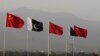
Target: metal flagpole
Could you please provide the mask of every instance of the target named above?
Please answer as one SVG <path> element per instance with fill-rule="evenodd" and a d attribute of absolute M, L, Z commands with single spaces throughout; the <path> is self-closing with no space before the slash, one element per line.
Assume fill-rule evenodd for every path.
<path fill-rule="evenodd" d="M 68 24 L 66 31 L 68 30 L 68 32 L 66 32 L 66 56 L 67 56 L 67 51 L 68 53 L 67 49 L 68 51 L 67 46 L 68 48 L 67 41 L 69 39 L 67 39 L 70 35 L 70 31 L 69 33 L 70 29 L 70 26 Z"/>
<path fill-rule="evenodd" d="M 6 33 L 6 29 L 4 25 L 4 37 L 3 48 L 3 56 L 5 56 L 5 48 L 6 50 L 5 43 L 5 39 L 6 35 L 5 37 Z M 6 24 L 5 23 L 5 25 L 6 25 Z"/>
<path fill-rule="evenodd" d="M 29 56 L 28 44 L 28 30 L 27 32 L 27 37 L 26 46 L 27 52 L 27 56 Z"/>
<path fill-rule="evenodd" d="M 68 37 L 68 33 L 66 32 L 66 53 L 65 56 L 67 56 L 67 37 Z M 68 28 L 68 27 L 67 27 Z M 67 30 L 66 30 L 67 31 Z"/>
<path fill-rule="evenodd" d="M 4 42 L 3 47 L 4 45 L 3 50 L 3 56 L 5 56 L 5 33 L 6 29 L 4 27 L 4 40 L 3 44 Z"/>
<path fill-rule="evenodd" d="M 64 56 L 67 56 L 67 35 L 66 38 L 66 55 Z"/>
<path fill-rule="evenodd" d="M 50 52 L 49 51 L 49 19 L 48 21 L 48 56 L 49 56 Z"/>
<path fill-rule="evenodd" d="M 75 41 L 74 37 L 72 37 L 72 56 L 74 56 L 74 41 Z M 71 34 L 70 33 L 70 35 L 71 35 Z"/>
<path fill-rule="evenodd" d="M 29 49 L 28 44 L 29 44 L 28 41 L 29 40 L 28 37 L 29 39 L 28 32 L 29 21 L 30 23 L 29 19 L 30 19 L 28 16 L 27 21 L 27 23 L 26 27 L 27 25 L 26 29 L 27 28 L 26 32 L 27 30 L 27 35 L 26 44 L 27 56 L 29 56 L 29 52 L 28 47 Z"/>
<path fill-rule="evenodd" d="M 74 56 L 74 36 L 73 38 L 72 42 L 73 40 L 72 47 L 72 55 Z"/>

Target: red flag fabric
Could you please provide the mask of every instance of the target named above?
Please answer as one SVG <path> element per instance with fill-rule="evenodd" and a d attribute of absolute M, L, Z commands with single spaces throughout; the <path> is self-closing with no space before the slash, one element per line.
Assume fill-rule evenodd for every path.
<path fill-rule="evenodd" d="M 18 28 L 22 28 L 24 24 L 24 21 L 22 20 L 23 19 L 18 16 L 8 13 L 7 14 L 7 18 L 6 23 L 6 27 Z"/>
<path fill-rule="evenodd" d="M 63 28 L 60 26 L 56 25 L 51 22 L 49 22 L 49 33 L 52 33 L 58 35 L 62 35 L 63 33 Z"/>
<path fill-rule="evenodd" d="M 87 37 L 87 29 L 79 28 L 81 27 L 74 26 L 74 30 L 77 36 L 85 38 Z"/>

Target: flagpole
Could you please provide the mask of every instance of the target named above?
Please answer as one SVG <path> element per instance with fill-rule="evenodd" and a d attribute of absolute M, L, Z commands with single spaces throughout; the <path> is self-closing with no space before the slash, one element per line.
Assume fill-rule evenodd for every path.
<path fill-rule="evenodd" d="M 29 37 L 28 34 L 28 30 L 25 31 L 27 31 L 27 35 L 26 44 L 27 56 L 29 56 L 29 52 L 28 47 L 29 49 L 28 44 L 29 44 L 28 41 L 29 40 L 28 37 Z M 27 26 L 26 24 L 27 27 L 25 28 L 28 28 L 28 17 L 27 20 Z"/>
<path fill-rule="evenodd" d="M 66 38 L 66 52 L 65 56 L 67 56 L 67 35 Z"/>
<path fill-rule="evenodd" d="M 5 48 L 6 50 L 5 43 L 5 39 L 6 35 L 5 37 L 6 33 L 6 29 L 4 25 L 4 37 L 3 48 L 3 56 L 5 56 Z M 5 23 L 5 25 L 6 25 L 6 24 Z"/>
<path fill-rule="evenodd" d="M 27 52 L 27 56 L 29 56 L 28 44 L 28 30 L 27 32 L 27 37 L 26 46 Z"/>
<path fill-rule="evenodd" d="M 4 45 L 3 50 L 3 56 L 5 56 L 5 28 L 4 30 L 4 40 L 3 44 L 4 42 L 3 47 Z"/>
<path fill-rule="evenodd" d="M 68 33 L 66 32 L 66 53 L 65 56 L 67 56 L 67 48 L 68 46 L 67 46 L 67 37 L 68 37 Z M 68 27 L 67 27 L 68 28 Z M 67 31 L 67 30 L 66 31 Z"/>
<path fill-rule="evenodd" d="M 49 19 L 48 21 L 48 56 L 49 56 L 50 52 L 49 51 Z"/>
<path fill-rule="evenodd" d="M 73 36 L 73 40 L 71 41 L 73 41 L 72 46 L 72 55 L 74 56 L 74 44 L 75 40 Z"/>
<path fill-rule="evenodd" d="M 4 45 L 3 52 L 3 56 L 5 56 L 5 32 L 6 30 L 4 28 Z"/>

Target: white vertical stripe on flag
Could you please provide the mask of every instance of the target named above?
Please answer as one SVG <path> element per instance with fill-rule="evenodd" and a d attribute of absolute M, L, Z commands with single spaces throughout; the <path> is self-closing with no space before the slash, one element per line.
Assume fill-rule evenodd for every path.
<path fill-rule="evenodd" d="M 31 18 L 28 17 L 27 20 L 27 27 L 29 31 L 32 31 L 32 22 Z"/>

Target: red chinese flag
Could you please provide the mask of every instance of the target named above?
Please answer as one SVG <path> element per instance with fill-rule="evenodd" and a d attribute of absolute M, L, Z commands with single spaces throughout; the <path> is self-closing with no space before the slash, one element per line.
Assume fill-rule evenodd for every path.
<path fill-rule="evenodd" d="M 56 25 L 51 22 L 49 24 L 49 33 L 52 33 L 58 35 L 62 35 L 63 33 L 63 28 L 60 26 Z"/>
<path fill-rule="evenodd" d="M 74 30 L 77 36 L 85 38 L 87 37 L 87 29 L 79 28 L 81 27 L 74 26 Z"/>
<path fill-rule="evenodd" d="M 22 28 L 24 24 L 24 21 L 22 20 L 23 19 L 15 15 L 8 13 L 7 14 L 7 18 L 6 23 L 6 27 L 18 28 Z"/>

